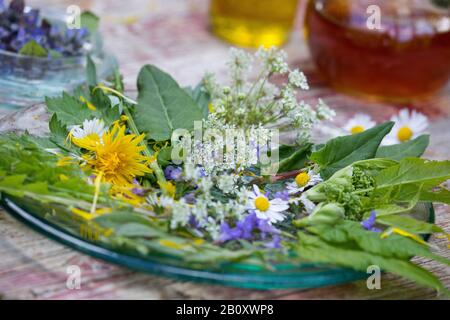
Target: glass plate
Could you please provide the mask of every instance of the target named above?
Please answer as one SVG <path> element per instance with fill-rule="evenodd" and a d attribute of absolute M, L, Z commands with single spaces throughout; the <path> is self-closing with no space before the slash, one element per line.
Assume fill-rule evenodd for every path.
<path fill-rule="evenodd" d="M 320 287 L 345 283 L 367 278 L 367 274 L 349 269 L 311 263 L 299 263 L 295 264 L 289 263 L 275 264 L 273 270 L 269 270 L 261 266 L 250 262 L 242 263 L 228 263 L 209 268 L 194 268 L 181 259 L 174 256 L 157 254 L 140 255 L 120 252 L 114 249 L 81 237 L 79 226 L 70 223 L 70 219 L 55 219 L 54 210 L 65 210 L 51 205 L 44 205 L 28 199 L 11 197 L 3 193 L 0 203 L 9 213 L 35 230 L 50 238 L 79 251 L 100 259 L 123 266 L 160 276 L 164 276 L 181 280 L 223 285 L 235 287 L 267 290 L 278 289 L 291 289 L 296 288 L 303 289 Z M 412 213 L 415 217 L 425 221 L 434 222 L 434 210 L 432 204 L 418 204 Z"/>

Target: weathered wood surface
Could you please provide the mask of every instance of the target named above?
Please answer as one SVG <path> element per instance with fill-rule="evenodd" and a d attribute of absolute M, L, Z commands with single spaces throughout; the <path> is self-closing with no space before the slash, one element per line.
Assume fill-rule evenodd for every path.
<path fill-rule="evenodd" d="M 190 282 L 182 282 L 136 272 L 97 260 L 58 244 L 36 233 L 15 220 L 0 208 L 0 298 L 7 299 L 238 299 L 440 299 L 433 291 L 419 287 L 411 282 L 389 274 L 382 277 L 382 290 L 368 290 L 364 280 L 344 285 L 308 290 L 256 291 L 195 284 Z M 205 0 L 173 1 L 149 1 L 153 4 L 140 9 L 138 1 L 77 1 L 59 0 L 61 10 L 66 5 L 77 3 L 84 8 L 89 8 L 104 15 L 103 28 L 106 44 L 117 55 L 124 73 L 127 87 L 134 88 L 134 83 L 139 67 L 146 63 L 156 64 L 172 74 L 184 85 L 196 84 L 206 70 L 221 72 L 227 55 L 228 46 L 212 37 L 207 30 Z M 300 32 L 296 32 L 286 49 L 290 55 L 292 64 L 301 68 L 306 72 L 314 89 L 304 96 L 305 100 L 315 100 L 318 96 L 323 97 L 326 102 L 338 110 L 338 122 L 343 123 L 348 116 L 357 112 L 371 113 L 378 121 L 385 120 L 398 110 L 398 106 L 366 102 L 338 94 L 322 84 L 309 60 L 306 48 L 300 37 Z M 450 87 L 440 95 L 413 105 L 427 114 L 433 121 L 430 130 L 432 141 L 427 157 L 435 159 L 448 159 L 450 152 Z M 45 134 L 47 116 L 42 106 L 35 106 L 13 114 L 0 109 L 0 131 L 28 131 L 34 134 Z M 418 263 L 436 274 L 446 286 L 450 289 L 450 269 L 427 259 L 417 259 Z M 66 287 L 67 269 L 69 265 L 79 265 L 82 271 L 81 290 L 71 290 Z M 440 205 L 437 209 L 437 223 L 450 233 L 450 208 Z M 432 237 L 431 243 L 437 247 L 437 253 L 450 258 L 446 240 Z M 39 4 L 50 1 L 32 1 Z M 50 3 L 55 6 L 54 0 Z"/>

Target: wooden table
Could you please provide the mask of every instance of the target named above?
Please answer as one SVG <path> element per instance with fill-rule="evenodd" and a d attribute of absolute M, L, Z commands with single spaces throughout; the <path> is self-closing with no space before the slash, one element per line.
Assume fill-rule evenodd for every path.
<path fill-rule="evenodd" d="M 418 299 L 439 299 L 434 291 L 418 287 L 413 283 L 390 274 L 382 276 L 381 290 L 368 290 L 364 280 L 344 285 L 308 290 L 255 291 L 215 286 L 199 285 L 189 282 L 182 282 L 136 272 L 94 259 L 51 241 L 18 222 L 0 208 L 0 298 L 7 299 L 174 299 Z M 87 1 L 77 1 L 82 6 L 103 14 L 103 31 L 107 47 L 117 55 L 128 88 L 133 89 L 136 76 L 141 66 L 146 63 L 155 64 L 171 73 L 182 85 L 192 85 L 199 81 L 205 70 L 221 73 L 229 46 L 211 36 L 207 29 L 207 9 L 203 0 L 178 1 L 149 1 L 145 8 L 139 7 L 136 1 Z M 339 112 L 337 122 L 342 122 L 356 111 L 370 113 L 378 120 L 386 120 L 398 110 L 398 106 L 367 102 L 339 94 L 328 88 L 321 82 L 309 60 L 307 50 L 298 32 L 294 33 L 291 41 L 286 48 L 290 56 L 291 64 L 299 67 L 306 72 L 314 89 L 304 96 L 304 100 L 315 100 L 320 97 Z M 433 141 L 426 157 L 436 159 L 448 159 L 450 152 L 450 128 L 449 124 L 450 102 L 450 86 L 438 97 L 412 105 L 427 114 L 433 122 L 430 129 Z M 46 130 L 47 116 L 43 107 L 36 106 L 13 114 L 0 109 L 0 131 L 14 130 L 19 131 L 28 130 L 36 134 L 43 134 Z M 416 259 L 419 264 L 437 274 L 446 287 L 450 289 L 450 268 L 435 263 L 427 259 Z M 71 290 L 67 288 L 67 266 L 78 265 L 81 269 L 81 290 Z M 436 206 L 437 223 L 450 233 L 450 209 L 445 206 Z M 450 259 L 450 252 L 444 239 L 432 237 L 430 242 L 438 247 L 437 253 Z M 75 1 L 59 1 L 61 9 Z M 40 4 L 49 1 L 33 1 Z"/>

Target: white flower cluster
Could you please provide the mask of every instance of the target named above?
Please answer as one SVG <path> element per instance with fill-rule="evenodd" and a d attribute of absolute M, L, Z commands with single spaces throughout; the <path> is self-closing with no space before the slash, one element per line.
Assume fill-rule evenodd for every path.
<path fill-rule="evenodd" d="M 217 83 L 213 75 L 209 74 L 203 79 L 203 84 L 212 99 L 213 116 L 216 122 L 247 128 L 251 126 L 280 126 L 289 130 L 293 130 L 297 132 L 299 143 L 309 139 L 311 128 L 321 121 L 331 119 L 335 114 L 321 99 L 314 108 L 303 101 L 297 100 L 298 90 L 308 90 L 309 86 L 305 74 L 299 70 L 290 70 L 286 61 L 286 52 L 273 47 L 268 49 L 261 48 L 253 55 L 235 48 L 231 49 L 231 59 L 227 64 L 229 68 L 230 85 L 222 86 Z M 278 86 L 273 79 L 287 78 L 284 84 Z M 251 82 L 247 79 L 255 79 Z"/>
<path fill-rule="evenodd" d="M 249 194 L 245 187 L 239 187 L 239 179 L 237 175 L 224 172 L 219 175 L 205 175 L 203 168 L 191 165 L 184 165 L 183 179 L 186 183 L 190 183 L 197 188 L 190 194 L 186 194 L 183 198 L 176 200 L 166 196 L 160 196 L 152 195 L 147 198 L 147 201 L 150 205 L 169 213 L 171 216 L 170 228 L 174 229 L 190 225 L 191 229 L 197 230 L 200 234 L 203 230 L 209 234 L 213 240 L 217 240 L 220 235 L 220 224 L 227 219 L 233 219 L 240 220 L 245 216 L 248 208 Z M 213 194 L 218 189 L 228 196 L 220 200 L 216 198 Z"/>

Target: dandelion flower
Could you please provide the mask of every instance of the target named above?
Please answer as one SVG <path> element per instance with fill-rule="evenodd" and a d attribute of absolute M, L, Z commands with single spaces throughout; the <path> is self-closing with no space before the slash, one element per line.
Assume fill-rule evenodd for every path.
<path fill-rule="evenodd" d="M 363 132 L 375 126 L 376 124 L 369 115 L 363 114 L 358 114 L 351 118 L 344 127 L 344 129 L 347 134 L 355 134 Z"/>
<path fill-rule="evenodd" d="M 258 186 L 253 185 L 254 192 L 249 195 L 250 200 L 250 204 L 248 209 L 254 210 L 258 218 L 264 220 L 268 220 L 268 222 L 273 223 L 281 221 L 285 219 L 283 212 L 289 208 L 288 202 L 278 198 L 270 200 L 263 194 L 259 190 Z"/>
<path fill-rule="evenodd" d="M 415 111 L 411 111 L 411 112 L 407 109 L 402 109 L 398 115 L 392 117 L 390 120 L 396 122 L 392 130 L 386 137 L 383 142 L 383 145 L 391 145 L 406 142 L 417 137 L 425 132 L 429 124 L 426 116 L 420 113 Z"/>
<path fill-rule="evenodd" d="M 141 143 L 144 138 L 144 135 L 137 136 L 133 134 L 125 134 L 126 126 L 115 125 L 112 129 L 103 133 L 102 138 L 94 143 L 86 143 L 86 138 L 79 139 L 75 138 L 73 140 L 74 144 L 89 151 L 85 157 L 89 165 L 93 168 L 95 172 L 102 173 L 103 180 L 116 186 L 126 186 L 131 185 L 134 178 L 138 176 L 142 176 L 152 171 L 147 164 L 151 159 L 141 154 L 145 147 Z"/>

